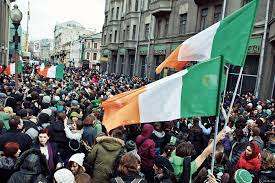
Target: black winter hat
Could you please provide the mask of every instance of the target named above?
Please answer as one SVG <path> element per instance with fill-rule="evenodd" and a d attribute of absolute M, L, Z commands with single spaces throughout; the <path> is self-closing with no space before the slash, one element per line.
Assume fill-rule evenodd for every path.
<path fill-rule="evenodd" d="M 174 170 L 169 160 L 166 158 L 162 156 L 156 156 L 155 161 L 155 165 L 158 167 L 160 167 L 164 169 L 165 168 L 169 170 L 170 172 L 174 172 Z"/>

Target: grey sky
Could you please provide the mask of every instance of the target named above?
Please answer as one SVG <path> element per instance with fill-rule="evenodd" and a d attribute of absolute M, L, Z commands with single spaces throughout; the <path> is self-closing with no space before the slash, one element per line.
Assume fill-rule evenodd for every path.
<path fill-rule="evenodd" d="M 56 23 L 60 23 L 71 20 L 75 20 L 87 28 L 96 28 L 97 32 L 101 32 L 102 26 L 104 22 L 104 12 L 105 0 L 51 0 L 30 0 L 30 22 L 29 26 L 30 34 L 30 39 L 33 40 L 45 38 L 53 38 L 54 27 Z M 26 30 L 27 13 L 28 5 L 28 0 L 16 0 L 15 4 L 18 4 L 20 10 L 22 11 L 23 15 L 22 25 L 24 30 Z"/>

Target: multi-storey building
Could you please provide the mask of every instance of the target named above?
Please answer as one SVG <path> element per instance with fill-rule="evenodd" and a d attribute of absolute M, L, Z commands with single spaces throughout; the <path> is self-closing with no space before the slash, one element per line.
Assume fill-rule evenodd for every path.
<path fill-rule="evenodd" d="M 222 19 L 223 7 L 223 0 L 106 0 L 105 13 L 105 21 L 103 26 L 102 47 L 102 57 L 108 57 L 108 72 L 113 72 L 126 74 L 131 76 L 136 75 L 157 79 L 166 74 L 170 70 L 165 70 L 161 75 L 155 75 L 155 68 L 180 44 L 187 39 Z M 264 28 L 265 18 L 268 0 L 260 0 L 258 12 L 252 36 L 249 42 L 249 47 L 239 90 L 240 93 L 249 92 L 255 92 L 257 80 L 261 81 L 260 85 L 260 98 L 270 98 L 274 92 L 275 54 L 275 3 L 271 0 L 269 5 L 267 35 L 267 39 L 263 43 Z M 225 15 L 226 16 L 245 5 L 250 0 L 238 0 L 234 1 L 227 1 Z M 240 68 L 236 67 L 231 67 L 228 82 L 228 90 L 234 89 L 238 73 Z M 262 44 L 265 44 L 264 55 L 264 61 L 262 67 L 259 63 Z M 262 68 L 262 74 L 258 77 L 258 68 Z"/>
<path fill-rule="evenodd" d="M 6 65 L 8 64 L 9 54 L 9 38 L 10 20 L 9 16 L 10 10 L 10 3 L 15 2 L 15 0 L 0 0 L 0 63 L 1 65 L 5 64 Z"/>

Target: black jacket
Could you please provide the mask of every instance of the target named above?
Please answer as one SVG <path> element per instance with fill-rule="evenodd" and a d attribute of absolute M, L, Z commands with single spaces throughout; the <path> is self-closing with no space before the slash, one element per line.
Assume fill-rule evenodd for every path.
<path fill-rule="evenodd" d="M 22 154 L 18 160 L 14 168 L 17 171 L 12 175 L 8 181 L 8 183 L 36 183 L 40 182 L 43 183 L 47 183 L 48 181 L 45 176 L 49 175 L 49 173 L 45 156 L 38 150 L 34 149 L 30 149 Z"/>
<path fill-rule="evenodd" d="M 6 133 L 1 136 L 0 137 L 0 151 L 3 151 L 3 146 L 4 148 L 5 143 L 10 142 L 17 142 L 19 145 L 21 151 L 23 152 L 29 149 L 32 145 L 32 139 L 26 134 L 22 133 L 18 130 L 8 130 L 7 133 Z"/>
<path fill-rule="evenodd" d="M 121 178 L 124 182 L 125 183 L 129 183 L 134 182 L 132 181 L 136 179 L 140 180 L 140 183 L 147 183 L 147 181 L 138 174 L 136 173 L 128 173 L 130 174 L 126 176 L 116 177 L 119 178 Z M 116 178 L 114 178 L 112 178 L 110 182 L 113 183 L 117 183 Z"/>

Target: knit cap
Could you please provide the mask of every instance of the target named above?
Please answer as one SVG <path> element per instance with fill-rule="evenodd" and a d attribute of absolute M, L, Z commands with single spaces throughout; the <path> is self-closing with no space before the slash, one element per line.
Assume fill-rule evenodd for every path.
<path fill-rule="evenodd" d="M 47 104 L 51 103 L 51 97 L 49 96 L 44 96 L 42 100 L 42 103 L 47 103 Z"/>
<path fill-rule="evenodd" d="M 166 158 L 162 156 L 156 156 L 155 161 L 155 165 L 159 167 L 162 167 L 163 169 L 165 168 L 169 170 L 170 172 L 174 172 L 174 170 L 169 160 Z"/>
<path fill-rule="evenodd" d="M 136 149 L 136 145 L 134 141 L 130 140 L 126 142 L 125 147 L 126 148 L 128 152 L 133 150 Z"/>
<path fill-rule="evenodd" d="M 73 155 L 72 155 L 69 160 L 70 163 L 70 161 L 74 162 L 83 167 L 83 163 L 85 156 L 85 154 L 83 153 L 77 153 Z"/>
<path fill-rule="evenodd" d="M 247 170 L 243 169 L 238 169 L 235 173 L 234 179 L 236 183 L 252 183 L 252 176 Z"/>
<path fill-rule="evenodd" d="M 55 179 L 57 183 L 74 183 L 75 181 L 75 179 L 73 173 L 69 170 L 65 168 L 61 168 L 63 169 L 60 169 L 54 173 L 54 179 Z"/>

